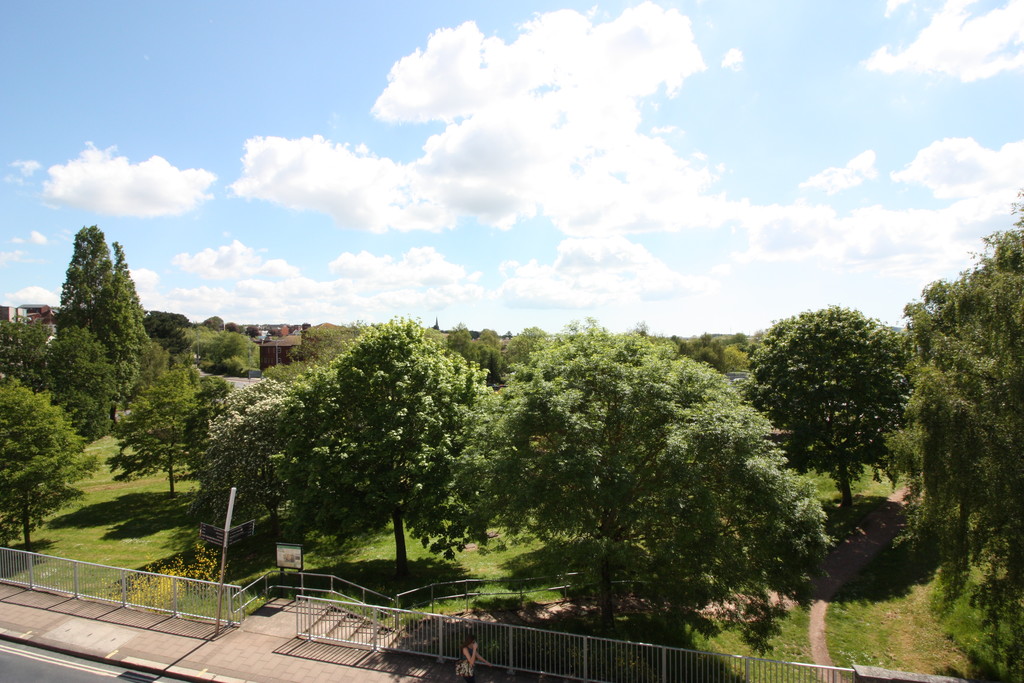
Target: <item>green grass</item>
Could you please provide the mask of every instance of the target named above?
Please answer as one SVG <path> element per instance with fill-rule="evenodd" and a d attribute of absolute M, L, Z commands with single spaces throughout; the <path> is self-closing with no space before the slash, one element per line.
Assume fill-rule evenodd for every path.
<path fill-rule="evenodd" d="M 958 625 L 963 633 L 970 633 L 973 614 L 966 605 L 959 605 L 946 616 L 946 627 L 934 611 L 934 566 L 901 545 L 886 552 L 858 580 L 841 593 L 829 611 L 829 644 L 837 664 L 861 663 L 919 672 L 977 676 L 984 670 L 964 655 L 945 631 Z M 134 569 L 182 555 L 187 558 L 198 541 L 198 521 L 186 513 L 194 482 L 181 483 L 178 496 L 170 499 L 165 477 L 158 475 L 129 482 L 116 482 L 105 463 L 118 446 L 108 437 L 88 447 L 102 460 L 100 470 L 80 485 L 86 494 L 82 500 L 52 516 L 33 536 L 37 552 Z M 341 542 L 313 535 L 304 539 L 306 570 L 335 575 L 389 595 L 431 583 L 473 578 L 525 577 L 550 576 L 564 570 L 553 553 L 536 544 L 461 552 L 453 562 L 432 555 L 415 540 L 406 539 L 411 577 L 400 581 L 394 578 L 394 540 L 389 530 Z M 623 614 L 616 626 L 617 637 L 713 651 L 762 656 L 787 661 L 810 661 L 807 610 L 795 607 L 780 624 L 781 631 L 764 654 L 753 652 L 733 630 L 708 639 L 690 632 L 658 615 Z M 847 537 L 865 515 L 884 501 L 894 488 L 887 481 L 875 482 L 869 473 L 854 485 L 855 503 L 851 509 L 838 508 L 839 495 L 833 482 L 824 475 L 806 475 L 814 486 L 826 512 L 829 533 L 837 540 Z M 230 547 L 227 581 L 243 584 L 275 568 L 274 540 L 258 522 L 256 536 Z M 569 619 L 557 626 L 572 631 L 597 633 L 600 629 L 595 617 Z M 518 600 L 518 594 L 482 599 L 480 606 L 496 610 L 511 609 Z M 438 611 L 458 611 L 466 606 L 458 600 Z M 557 594 L 547 594 L 538 600 L 557 600 Z"/>

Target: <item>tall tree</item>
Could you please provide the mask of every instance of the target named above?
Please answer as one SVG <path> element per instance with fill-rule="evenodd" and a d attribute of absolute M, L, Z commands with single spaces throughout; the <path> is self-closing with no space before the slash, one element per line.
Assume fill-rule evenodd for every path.
<path fill-rule="evenodd" d="M 239 519 L 268 514 L 273 534 L 280 535 L 280 510 L 286 499 L 286 485 L 278 470 L 279 455 L 286 449 L 280 428 L 286 399 L 286 385 L 272 380 L 265 380 L 227 396 L 222 412 L 210 422 L 209 440 L 203 465 L 198 475 L 200 488 L 192 505 L 193 513 L 211 515 L 221 511 L 232 487 L 238 488 L 235 507 Z"/>
<path fill-rule="evenodd" d="M 914 389 L 908 412 L 909 427 L 898 442 L 906 448 L 905 468 L 914 477 L 917 505 L 913 525 L 938 539 L 943 579 L 953 597 L 968 592 L 984 612 L 987 636 L 1002 658 L 1007 680 L 1024 675 L 1024 536 L 1024 389 L 1024 305 L 1024 222 L 1021 218 L 1014 229 L 987 237 L 984 250 L 973 267 L 953 282 L 937 281 L 924 290 L 922 301 L 907 305 L 906 312 L 917 358 Z"/>
<path fill-rule="evenodd" d="M 45 361 L 49 332 L 46 326 L 37 324 L 28 324 L 16 321 L 0 321 L 0 375 L 8 379 L 16 379 L 25 386 L 37 392 L 46 390 L 49 385 L 49 377 L 47 373 Z"/>
<path fill-rule="evenodd" d="M 108 410 L 114 398 L 115 386 L 114 370 L 107 358 L 104 347 L 89 330 L 77 327 L 62 327 L 56 337 L 48 346 L 46 367 L 48 371 L 53 402 L 64 409 L 78 433 L 89 440 L 94 440 L 109 433 L 111 424 Z"/>
<path fill-rule="evenodd" d="M 45 517 L 83 494 L 73 484 L 94 469 L 95 461 L 81 454 L 83 443 L 60 408 L 52 405 L 46 393 L 38 394 L 13 382 L 0 383 L 0 544 L 5 544 L 21 533 L 27 550 L 32 550 L 31 532 Z"/>
<path fill-rule="evenodd" d="M 778 322 L 766 333 L 751 359 L 753 376 L 747 385 L 753 404 L 765 412 L 783 434 L 784 445 L 791 462 L 800 470 L 814 469 L 832 476 L 841 494 L 841 507 L 853 505 L 851 485 L 867 467 L 881 469 L 889 462 L 885 435 L 901 426 L 909 388 L 906 372 L 908 357 L 905 346 L 898 333 L 854 310 L 835 306 L 803 314 Z"/>
<path fill-rule="evenodd" d="M 150 339 L 157 342 L 162 346 L 172 355 L 178 355 L 186 353 L 190 350 L 190 342 L 184 332 L 192 327 L 187 317 L 182 314 L 152 310 L 146 312 L 143 322 L 145 330 Z"/>
<path fill-rule="evenodd" d="M 57 316 L 58 328 L 77 327 L 91 331 L 104 346 L 107 358 L 113 368 L 115 381 L 115 398 L 122 404 L 127 401 L 136 385 L 142 355 L 148 342 L 143 322 L 144 314 L 128 269 L 123 250 L 117 242 L 113 244 L 114 258 L 112 262 L 103 232 L 96 226 L 82 228 L 76 235 L 74 249 L 62 290 L 61 306 Z M 116 417 L 116 405 L 111 405 L 111 418 Z"/>
<path fill-rule="evenodd" d="M 632 579 L 629 589 L 675 610 L 681 621 L 708 633 L 716 628 L 712 613 L 731 618 L 751 641 L 762 644 L 783 611 L 771 593 L 795 598 L 806 594 L 810 576 L 825 547 L 822 511 L 808 489 L 783 467 L 783 459 L 767 438 L 770 426 L 763 416 L 742 402 L 721 376 L 689 359 L 673 360 L 671 347 L 638 335 L 615 335 L 593 325 L 571 327 L 521 364 L 480 424 L 474 466 L 466 469 L 466 483 L 483 482 L 478 504 L 490 507 L 497 521 L 511 536 L 537 537 L 556 550 L 563 567 L 588 571 L 598 580 L 602 617 L 607 628 L 613 624 L 615 582 Z"/>
<path fill-rule="evenodd" d="M 366 329 L 349 351 L 323 369 L 316 370 L 296 384 L 285 421 L 289 441 L 283 468 L 298 515 L 303 522 L 329 533 L 347 534 L 392 524 L 396 546 L 396 575 L 408 575 L 405 528 L 435 552 L 450 554 L 463 541 L 462 506 L 450 490 L 472 406 L 485 389 L 479 373 L 426 338 L 424 331 L 416 322 L 398 319 Z"/>

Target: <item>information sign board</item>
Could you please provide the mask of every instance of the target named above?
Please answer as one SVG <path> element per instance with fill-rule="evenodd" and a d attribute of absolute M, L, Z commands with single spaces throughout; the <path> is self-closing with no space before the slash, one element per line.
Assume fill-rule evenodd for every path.
<path fill-rule="evenodd" d="M 277 567 L 283 569 L 295 569 L 301 571 L 303 570 L 303 552 L 302 545 L 298 544 L 277 543 L 276 549 Z"/>

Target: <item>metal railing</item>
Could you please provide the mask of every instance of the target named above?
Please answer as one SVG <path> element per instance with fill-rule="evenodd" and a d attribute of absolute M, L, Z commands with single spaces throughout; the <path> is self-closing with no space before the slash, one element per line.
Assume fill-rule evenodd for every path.
<path fill-rule="evenodd" d="M 471 604 L 482 598 L 514 598 L 520 606 L 525 600 L 526 596 L 544 593 L 558 593 L 562 599 L 568 598 L 567 591 L 579 587 L 571 582 L 573 578 L 582 575 L 576 571 L 560 575 L 518 579 L 507 578 L 489 579 L 465 579 L 434 583 L 400 593 L 396 596 L 394 606 L 414 609 L 428 605 L 432 612 L 436 603 L 451 601 L 464 601 L 464 607 L 468 610 Z"/>
<path fill-rule="evenodd" d="M 482 654 L 497 668 L 602 683 L 854 683 L 854 671 L 850 669 L 721 654 L 557 632 L 465 618 L 304 596 L 296 597 L 297 635 L 308 639 L 340 642 L 374 649 L 417 654 L 452 660 L 458 658 L 461 643 L 466 634 L 473 633 L 480 644 Z"/>
<path fill-rule="evenodd" d="M 397 599 L 333 575 L 307 572 L 267 572 L 239 590 L 240 608 L 245 615 L 251 612 L 250 606 L 260 599 L 270 595 L 271 590 L 277 591 L 278 595 L 296 596 L 311 593 L 319 593 L 338 599 L 369 604 L 380 603 L 394 606 Z"/>
<path fill-rule="evenodd" d="M 218 583 L 108 566 L 0 547 L 0 582 L 65 594 L 77 598 L 86 598 L 127 607 L 146 609 L 176 616 L 214 620 L 217 614 Z M 239 623 L 244 614 L 237 608 L 239 587 L 235 585 L 224 585 L 222 617 L 230 623 Z"/>

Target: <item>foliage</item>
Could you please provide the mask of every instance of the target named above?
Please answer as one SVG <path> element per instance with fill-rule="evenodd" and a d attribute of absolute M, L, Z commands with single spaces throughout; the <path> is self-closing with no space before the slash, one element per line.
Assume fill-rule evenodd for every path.
<path fill-rule="evenodd" d="M 290 356 L 292 362 L 303 362 L 309 365 L 325 364 L 342 354 L 359 336 L 364 326 L 360 322 L 352 325 L 336 326 L 321 325 L 303 330 L 301 334 L 301 344 L 292 349 Z"/>
<path fill-rule="evenodd" d="M 205 328 L 216 331 L 222 331 L 224 328 L 224 322 L 222 318 L 218 316 L 212 316 L 202 321 L 201 325 Z"/>
<path fill-rule="evenodd" d="M 673 336 L 672 340 L 675 344 L 679 355 L 708 364 L 721 373 L 747 370 L 749 366 L 749 355 L 756 346 L 745 334 L 739 333 L 732 335 L 713 335 L 708 332 L 700 336 L 687 339 Z"/>
<path fill-rule="evenodd" d="M 115 397 L 121 402 L 126 402 L 136 384 L 141 357 L 148 342 L 143 322 L 144 314 L 131 278 L 123 250 L 117 242 L 113 243 L 113 261 L 101 230 L 95 226 L 82 228 L 76 235 L 74 250 L 62 290 L 61 305 L 57 315 L 58 328 L 77 327 L 91 331 L 103 345 L 108 360 L 113 368 L 115 384 Z"/>
<path fill-rule="evenodd" d="M 89 474 L 95 461 L 82 455 L 83 443 L 60 408 L 51 404 L 46 394 L 37 394 L 15 382 L 0 383 L 0 544 L 5 544 L 21 533 L 27 550 L 31 550 L 31 532 L 48 515 L 81 496 L 82 492 L 72 485 L 79 479 Z"/>
<path fill-rule="evenodd" d="M 907 305 L 906 314 L 917 357 L 914 390 L 908 410 L 908 428 L 896 441 L 905 454 L 904 467 L 914 478 L 917 504 L 913 527 L 939 537 L 942 572 L 951 596 L 967 590 L 985 615 L 986 635 L 1013 676 L 1024 679 L 1024 545 L 1024 509 L 1020 493 L 1024 485 L 1024 355 L 1020 354 L 1024 337 L 1024 218 L 1013 229 L 988 237 L 974 267 L 952 282 L 935 282 L 924 291 L 922 301 Z M 971 572 L 977 572 L 976 582 L 971 583 Z"/>
<path fill-rule="evenodd" d="M 346 354 L 296 384 L 284 422 L 289 440 L 282 468 L 301 522 L 325 532 L 341 535 L 379 528 L 391 521 L 396 539 L 396 575 L 407 575 L 404 526 L 433 550 L 451 556 L 465 536 L 459 521 L 465 510 L 450 490 L 471 408 L 484 388 L 476 372 L 426 338 L 423 329 L 415 322 L 398 319 L 367 329 Z"/>
<path fill-rule="evenodd" d="M 767 414 L 782 434 L 789 461 L 803 471 L 813 469 L 830 474 L 842 494 L 841 506 L 852 506 L 851 484 L 867 466 L 878 471 L 887 464 L 888 450 L 884 435 L 900 426 L 909 388 L 905 370 L 908 357 L 899 334 L 854 310 L 834 306 L 779 321 L 766 333 L 752 358 L 753 377 L 746 385 L 753 403 Z"/>
<path fill-rule="evenodd" d="M 190 332 L 189 336 L 194 341 L 196 352 L 200 360 L 200 367 L 207 372 L 240 376 L 245 376 L 248 369 L 254 367 L 253 362 L 258 366 L 258 349 L 248 336 L 235 332 L 213 331 L 201 325 Z"/>
<path fill-rule="evenodd" d="M 822 511 L 808 489 L 783 467 L 784 461 L 766 437 L 771 429 L 765 418 L 743 402 L 719 375 L 687 359 L 672 360 L 670 348 L 638 335 L 613 335 L 594 326 L 572 327 L 532 356 L 530 364 L 519 368 L 481 425 L 474 469 L 467 474 L 468 483 L 484 482 L 480 504 L 491 506 L 495 521 L 514 537 L 536 537 L 557 552 L 563 566 L 589 571 L 599 582 L 603 622 L 611 628 L 614 611 L 613 581 L 629 580 L 633 591 L 675 612 L 681 622 L 708 634 L 716 628 L 711 612 L 736 623 L 751 641 L 763 643 L 784 611 L 771 594 L 802 598 L 825 545 Z"/>
<path fill-rule="evenodd" d="M 155 340 L 151 340 L 144 350 L 140 362 L 140 369 L 136 386 L 132 394 L 133 398 L 163 375 L 171 367 L 171 355 L 165 347 Z"/>
<path fill-rule="evenodd" d="M 9 380 L 16 380 L 34 391 L 45 391 L 48 387 L 48 378 L 45 361 L 46 351 L 49 332 L 46 326 L 18 321 L 0 321 L 0 375 Z"/>
<path fill-rule="evenodd" d="M 515 365 L 528 362 L 532 354 L 543 346 L 548 339 L 547 333 L 539 327 L 527 327 L 520 334 L 513 337 L 509 340 L 504 350 L 506 367 L 511 367 Z"/>
<path fill-rule="evenodd" d="M 216 399 L 203 395 L 198 374 L 193 368 L 178 367 L 169 371 L 141 393 L 133 404 L 130 412 L 117 426 L 115 431 L 120 441 L 120 452 L 109 461 L 112 468 L 120 471 L 115 480 L 127 480 L 161 471 L 167 474 L 170 496 L 175 496 L 175 483 L 191 475 L 205 447 L 206 433 L 206 420 L 212 410 L 210 402 Z M 221 384 L 207 393 L 215 395 L 222 392 Z"/>
<path fill-rule="evenodd" d="M 146 312 L 144 320 L 144 328 L 150 339 L 158 343 L 172 355 L 180 355 L 190 351 L 190 342 L 185 332 L 193 327 L 187 317 L 182 314 L 152 310 Z"/>
<path fill-rule="evenodd" d="M 236 517 L 240 519 L 269 514 L 274 536 L 280 535 L 279 513 L 286 494 L 284 482 L 278 472 L 278 455 L 284 451 L 285 443 L 280 434 L 280 422 L 284 414 L 286 385 L 271 380 L 264 381 L 228 395 L 220 415 L 211 421 L 205 462 L 198 475 L 201 486 L 191 507 L 192 513 L 210 515 L 223 510 L 232 487 L 237 488 L 235 505 Z"/>
<path fill-rule="evenodd" d="M 114 370 L 107 358 L 104 347 L 89 330 L 77 327 L 62 327 L 47 349 L 46 361 L 53 402 L 63 407 L 77 432 L 87 440 L 91 441 L 107 434 L 111 426 L 109 408 L 114 399 L 116 388 Z"/>

